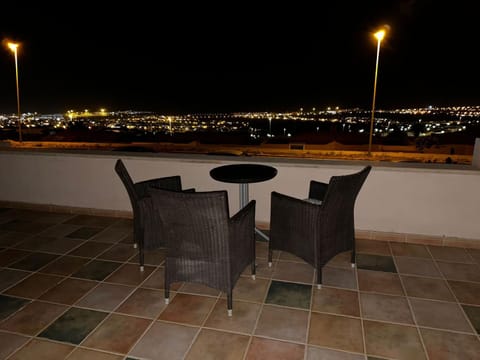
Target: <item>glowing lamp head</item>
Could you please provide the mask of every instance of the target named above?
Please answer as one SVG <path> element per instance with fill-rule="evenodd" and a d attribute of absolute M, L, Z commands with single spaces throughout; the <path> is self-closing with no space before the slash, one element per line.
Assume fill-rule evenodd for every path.
<path fill-rule="evenodd" d="M 380 30 L 375 33 L 374 32 L 374 36 L 379 42 L 382 41 L 385 36 L 386 32 L 386 31 L 382 29 L 383 30 Z"/>
<path fill-rule="evenodd" d="M 15 53 L 16 53 L 17 49 L 19 45 L 18 43 L 7 42 L 9 43 L 7 44 L 11 51 Z"/>

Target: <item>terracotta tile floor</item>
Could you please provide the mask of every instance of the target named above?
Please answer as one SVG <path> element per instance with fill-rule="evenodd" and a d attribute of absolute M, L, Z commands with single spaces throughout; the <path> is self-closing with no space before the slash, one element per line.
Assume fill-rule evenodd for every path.
<path fill-rule="evenodd" d="M 136 249 L 132 247 L 132 221 L 115 218 L 9 209 L 0 209 L 0 359 L 286 359 L 291 360 L 340 359 L 480 359 L 480 250 L 357 240 L 357 269 L 350 268 L 348 252 L 340 254 L 324 268 L 324 286 L 319 291 L 314 284 L 313 268 L 291 254 L 275 252 L 273 268 L 267 268 L 267 243 L 257 239 L 257 280 L 251 280 L 248 267 L 234 289 L 234 315 L 227 318 L 225 296 L 219 291 L 195 284 L 174 284 L 171 303 L 166 307 L 163 298 L 163 249 L 147 252 L 145 272 L 139 272 Z"/>

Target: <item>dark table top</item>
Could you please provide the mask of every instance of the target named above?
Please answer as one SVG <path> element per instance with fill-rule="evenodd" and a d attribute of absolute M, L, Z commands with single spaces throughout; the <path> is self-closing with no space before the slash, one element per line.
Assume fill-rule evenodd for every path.
<path fill-rule="evenodd" d="M 277 169 L 271 166 L 256 164 L 233 164 L 231 165 L 226 165 L 214 168 L 210 171 L 210 175 L 213 179 L 224 182 L 231 183 L 251 183 L 260 182 L 272 179 L 277 173 Z"/>

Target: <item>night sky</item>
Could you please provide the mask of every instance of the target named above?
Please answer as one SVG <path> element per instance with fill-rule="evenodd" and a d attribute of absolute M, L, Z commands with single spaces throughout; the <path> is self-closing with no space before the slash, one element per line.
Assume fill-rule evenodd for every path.
<path fill-rule="evenodd" d="M 62 8 L 45 5 L 2 10 L 0 37 L 21 42 L 19 61 L 21 111 L 64 112 L 69 109 L 148 110 L 168 114 L 197 112 L 284 111 L 332 106 L 371 108 L 377 44 L 372 34 L 380 25 L 388 24 L 391 30 L 381 46 L 376 101 L 376 109 L 402 108 L 418 106 L 480 105 L 480 62 L 477 54 L 480 41 L 479 18 L 473 1 L 413 0 L 405 1 L 312 1 L 302 4 L 296 1 L 284 6 L 270 3 L 226 2 L 221 4 L 204 2 L 178 2 L 174 5 L 163 2 L 129 2 L 128 6 L 117 5 L 105 11 L 83 2 L 70 2 Z M 3 42 L 0 54 L 0 113 L 16 113 L 15 67 L 12 53 Z"/>

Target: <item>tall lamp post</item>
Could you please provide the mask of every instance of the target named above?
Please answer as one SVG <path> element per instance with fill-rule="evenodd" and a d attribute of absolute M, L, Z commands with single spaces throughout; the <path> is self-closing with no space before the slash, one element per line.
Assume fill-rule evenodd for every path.
<path fill-rule="evenodd" d="M 374 35 L 374 36 L 377 40 L 377 49 L 376 62 L 375 73 L 374 86 L 372 106 L 371 115 L 370 129 L 369 138 L 368 152 L 368 156 L 371 156 L 372 138 L 373 134 L 375 105 L 376 93 L 377 80 L 378 70 L 379 59 L 380 47 L 381 43 L 386 33 L 385 29 L 384 29 L 377 31 Z"/>
<path fill-rule="evenodd" d="M 19 138 L 19 142 L 22 142 L 22 136 L 21 119 L 20 104 L 19 87 L 18 66 L 17 53 L 17 49 L 19 45 L 18 43 L 9 42 L 8 45 L 10 49 L 14 54 L 15 63 L 16 79 L 16 84 L 17 106 L 18 126 Z"/>

